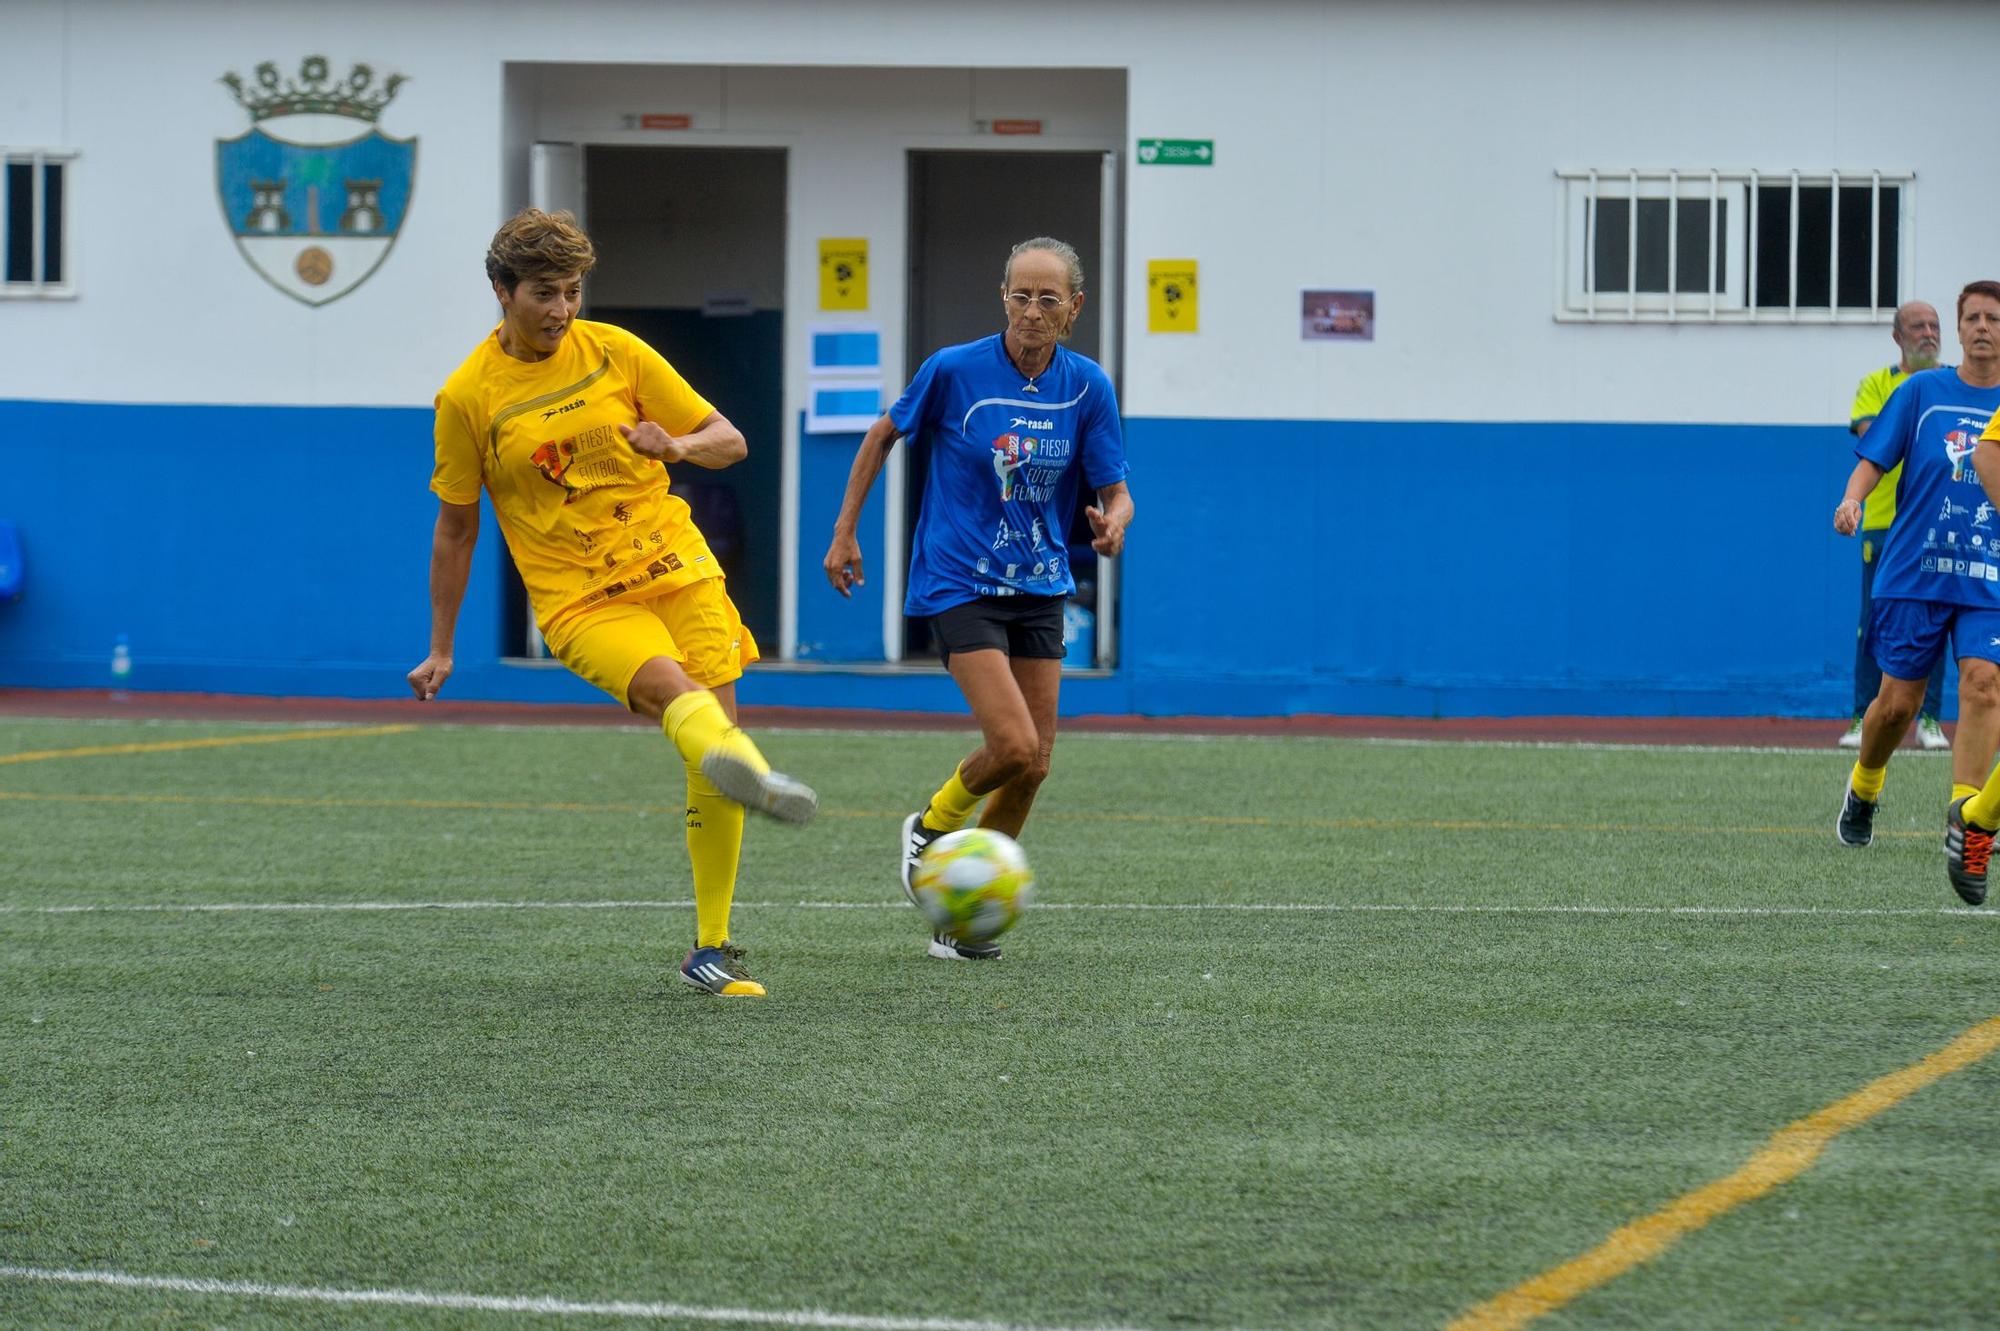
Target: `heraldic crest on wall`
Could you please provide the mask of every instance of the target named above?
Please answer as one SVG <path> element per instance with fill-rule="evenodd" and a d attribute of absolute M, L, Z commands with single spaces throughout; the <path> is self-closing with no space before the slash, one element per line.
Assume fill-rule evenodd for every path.
<path fill-rule="evenodd" d="M 309 306 L 321 306 L 346 294 L 366 280 L 385 260 L 407 215 L 413 189 L 417 139 L 388 138 L 377 127 L 377 119 L 406 79 L 397 73 L 378 86 L 370 66 L 358 63 L 343 80 L 329 80 L 328 60 L 315 54 L 303 60 L 296 78 L 284 78 L 270 61 L 258 65 L 249 84 L 232 72 L 221 79 L 252 119 L 252 127 L 238 138 L 216 141 L 217 184 L 225 219 L 245 259 L 273 286 Z"/>

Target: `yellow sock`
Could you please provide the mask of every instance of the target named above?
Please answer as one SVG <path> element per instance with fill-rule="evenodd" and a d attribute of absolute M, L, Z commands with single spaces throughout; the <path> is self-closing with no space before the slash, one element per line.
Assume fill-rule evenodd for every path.
<path fill-rule="evenodd" d="M 1858 798 L 1869 802 L 1878 802 L 1886 777 L 1886 765 L 1875 768 L 1866 768 L 1858 760 L 1854 766 L 1850 779 L 1850 787 Z"/>
<path fill-rule="evenodd" d="M 686 842 L 692 869 L 699 947 L 718 947 L 727 941 L 745 819 L 745 807 L 723 796 L 699 770 L 698 763 L 687 766 Z"/>
<path fill-rule="evenodd" d="M 733 725 L 713 693 L 705 689 L 696 689 L 678 696 L 666 707 L 662 720 L 663 731 L 679 752 L 691 771 L 697 768 L 704 754 L 718 746 L 729 747 L 758 772 L 769 772 L 769 764 L 745 732 Z"/>
<path fill-rule="evenodd" d="M 937 793 L 933 796 L 922 820 L 925 825 L 935 831 L 945 832 L 958 830 L 964 826 L 981 797 L 971 792 L 962 782 L 962 763 Z"/>
<path fill-rule="evenodd" d="M 1968 798 L 1978 795 L 1980 791 L 1980 787 L 1958 782 L 1954 782 L 1948 802 L 1955 802 L 1962 798 Z"/>

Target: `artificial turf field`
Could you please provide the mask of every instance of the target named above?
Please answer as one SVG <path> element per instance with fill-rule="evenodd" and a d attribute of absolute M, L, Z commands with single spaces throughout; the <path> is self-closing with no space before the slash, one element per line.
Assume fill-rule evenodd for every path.
<path fill-rule="evenodd" d="M 531 1327 L 638 1324 L 936 1328 L 1440 1328 L 1754 1160 L 1778 1131 L 1914 1065 L 2000 1014 L 2000 915 L 1961 909 L 1944 880 L 1938 833 L 1949 771 L 1941 755 L 1898 755 L 1872 849 L 1843 851 L 1831 835 L 1847 755 L 1787 752 L 1066 735 L 1025 842 L 1041 878 L 1039 903 L 994 965 L 933 961 L 893 879 L 897 826 L 971 743 L 959 734 L 765 732 L 766 752 L 822 791 L 812 827 L 750 826 L 734 931 L 771 998 L 721 1001 L 683 989 L 673 971 L 692 934 L 677 760 L 656 733 L 635 729 L 102 722 L 0 718 L 0 1325 L 45 1327 Z M 1789 1181 L 1742 1188 L 1643 1264 L 1595 1277 L 1522 1318 L 1539 1328 L 1980 1327 L 2000 1321 L 2000 1058 L 1975 1051 L 1929 1084 L 1881 1093 Z"/>

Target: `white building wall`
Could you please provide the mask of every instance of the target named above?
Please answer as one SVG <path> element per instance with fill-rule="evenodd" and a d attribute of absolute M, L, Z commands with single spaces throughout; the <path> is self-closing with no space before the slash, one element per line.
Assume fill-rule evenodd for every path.
<path fill-rule="evenodd" d="M 493 315 L 476 271 L 483 240 L 519 195 L 521 133 L 617 140 L 605 111 L 694 109 L 698 124 L 671 142 L 757 143 L 792 149 L 788 299 L 796 325 L 814 317 L 816 237 L 866 234 L 874 244 L 874 307 L 899 365 L 905 147 L 994 145 L 969 123 L 988 116 L 1040 116 L 1049 133 L 1020 147 L 1092 146 L 1107 136 L 1214 138 L 1214 168 L 1131 168 L 1124 272 L 1125 404 L 1129 414 L 1234 418 L 1824 422 L 1844 420 L 1853 380 L 1894 355 L 1885 327 L 1559 325 L 1553 318 L 1557 168 L 1571 165 L 1915 170 L 1912 291 L 1946 308 L 1965 280 L 2000 273 L 1992 232 L 2000 185 L 1991 154 L 1969 149 L 1951 85 L 1925 98 L 1920 80 L 1948 52 L 2000 51 L 2000 6 L 1978 3 L 1415 3 L 1030 3 L 1010 8 L 897 0 L 860 4 L 607 1 L 572 5 L 346 3 L 317 7 L 6 0 L 0 143 L 75 148 L 75 300 L 0 302 L 0 395 L 49 399 L 422 405 Z M 314 310 L 275 293 L 238 256 L 216 205 L 212 146 L 250 123 L 216 79 L 271 59 L 288 71 L 307 53 L 411 76 L 381 121 L 385 133 L 421 139 L 411 216 L 388 262 L 352 295 Z M 1300 288 L 1375 289 L 1379 316 L 1373 344 L 1302 343 L 1296 334 Z M 1201 332 L 1189 337 L 1145 333 L 1145 260 L 1184 257 L 1201 261 Z M 1128 71 L 1124 128 L 1066 103 L 1064 66 Z M 620 70 L 510 80 L 508 65 L 611 64 Z M 855 66 L 829 78 L 739 66 Z M 1046 68 L 1044 78 L 997 80 L 964 70 Z M 794 410 L 804 387 L 794 338 L 786 376 Z M 532 114 L 506 101 L 508 85 L 538 87 Z M 647 63 L 685 67 L 665 91 Z"/>

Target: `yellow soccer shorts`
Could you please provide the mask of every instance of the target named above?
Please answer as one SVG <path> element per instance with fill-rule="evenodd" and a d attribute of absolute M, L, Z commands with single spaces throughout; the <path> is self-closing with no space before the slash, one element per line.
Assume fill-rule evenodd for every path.
<path fill-rule="evenodd" d="M 743 623 L 721 577 L 702 579 L 648 600 L 611 602 L 550 624 L 544 638 L 551 653 L 572 672 L 629 706 L 628 688 L 642 665 L 661 655 L 678 661 L 695 684 L 711 687 L 730 683 L 741 677 L 744 667 L 761 658 L 755 639 Z"/>

